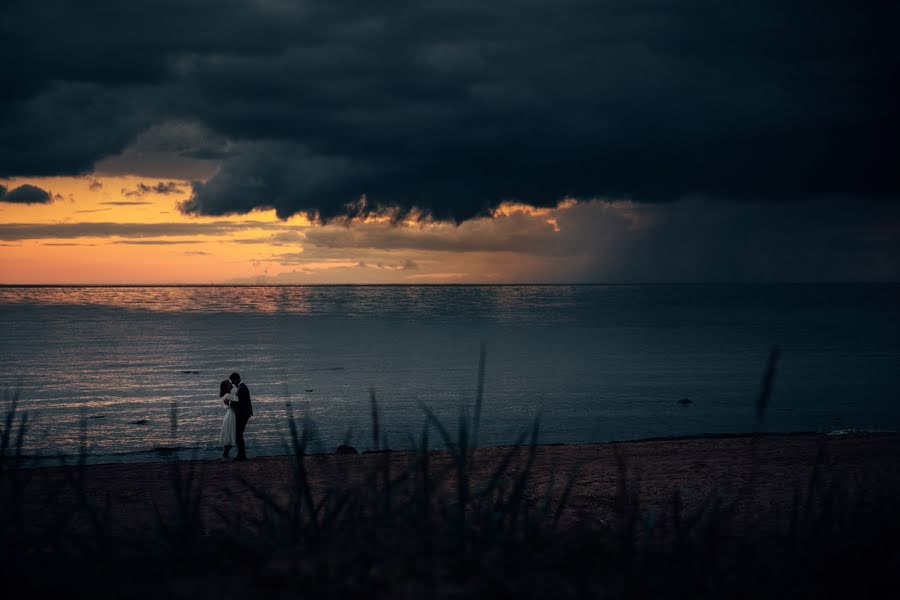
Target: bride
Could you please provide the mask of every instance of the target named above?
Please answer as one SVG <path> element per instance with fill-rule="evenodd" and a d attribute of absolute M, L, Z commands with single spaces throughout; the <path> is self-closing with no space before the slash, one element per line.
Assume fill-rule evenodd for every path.
<path fill-rule="evenodd" d="M 221 382 L 220 387 L 220 398 L 226 405 L 226 413 L 223 421 L 220 438 L 220 443 L 223 447 L 222 459 L 229 459 L 229 453 L 232 447 L 236 445 L 236 419 L 232 403 L 237 403 L 238 401 L 236 394 L 237 387 L 233 386 L 232 382 L 226 379 Z"/>

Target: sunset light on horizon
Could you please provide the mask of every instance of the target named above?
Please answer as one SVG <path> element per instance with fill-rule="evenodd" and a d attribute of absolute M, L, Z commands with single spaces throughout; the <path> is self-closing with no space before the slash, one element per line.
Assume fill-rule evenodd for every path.
<path fill-rule="evenodd" d="M 844 249 L 829 245 L 834 234 L 829 213 L 841 210 L 842 201 L 822 202 L 823 213 L 812 219 L 799 217 L 803 207 L 790 204 L 739 204 L 695 199 L 666 204 L 638 203 L 625 199 L 580 201 L 565 198 L 555 207 L 535 207 L 515 201 L 501 203 L 487 214 L 456 224 L 413 213 L 397 220 L 386 213 L 332 220 L 324 225 L 299 213 L 282 220 L 273 209 L 259 208 L 246 213 L 202 216 L 183 212 L 184 202 L 191 197 L 192 180 L 96 174 L 78 177 L 14 178 L 0 182 L 9 190 L 28 185 L 47 191 L 49 201 L 37 203 L 0 202 L 0 284 L 96 284 L 100 285 L 231 284 L 609 283 L 641 281 L 818 281 L 889 280 L 900 272 L 900 265 L 877 257 L 897 244 L 890 223 L 871 222 L 867 213 L 880 207 L 860 202 L 856 217 L 841 225 L 857 235 Z M 834 260 L 809 260 L 808 248 L 834 254 Z M 766 231 L 765 235 L 746 238 L 746 227 Z M 745 237 L 745 244 L 732 245 L 735 236 Z"/>
<path fill-rule="evenodd" d="M 256 209 L 248 214 L 205 217 L 184 214 L 178 206 L 190 195 L 191 181 L 125 176 L 20 178 L 8 182 L 10 190 L 26 184 L 48 190 L 52 199 L 44 204 L 0 204 L 0 250 L 4 255 L 0 284 L 106 284 L 341 283 L 527 282 L 540 263 L 555 262 L 526 246 L 529 240 L 508 239 L 521 228 L 535 233 L 535 243 L 560 233 L 557 217 L 575 204 L 563 201 L 557 209 L 539 209 L 516 203 L 501 204 L 490 216 L 456 225 L 411 217 L 394 223 L 390 217 L 369 216 L 322 226 L 301 215 L 279 220 L 273 210 Z M 493 239 L 484 244 L 475 241 L 482 233 Z"/>

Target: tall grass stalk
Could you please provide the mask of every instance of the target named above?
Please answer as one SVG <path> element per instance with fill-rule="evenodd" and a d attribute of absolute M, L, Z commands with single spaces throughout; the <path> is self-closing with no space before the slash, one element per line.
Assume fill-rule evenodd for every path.
<path fill-rule="evenodd" d="M 286 404 L 289 493 L 285 499 L 233 466 L 244 502 L 231 511 L 205 511 L 202 473 L 219 465 L 172 461 L 168 495 L 155 504 L 156 535 L 116 533 L 110 498 L 96 499 L 87 461 L 87 425 L 81 424 L 82 448 L 76 464 L 64 470 L 66 491 L 77 499 L 74 503 L 51 499 L 54 514 L 40 521 L 47 534 L 33 532 L 35 515 L 29 512 L 27 479 L 18 459 L 30 420 L 15 413 L 18 397 L 11 401 L 0 432 L 1 540 L 17 559 L 0 562 L 0 573 L 18 595 L 21 585 L 57 593 L 86 587 L 103 596 L 179 595 L 171 590 L 198 590 L 188 595 L 224 595 L 212 583 L 227 579 L 231 595 L 354 597 L 604 597 L 608 598 L 799 597 L 846 595 L 852 581 L 863 595 L 877 596 L 882 584 L 896 578 L 894 537 L 900 525 L 893 502 L 897 488 L 881 490 L 884 496 L 866 497 L 838 478 L 825 478 L 827 457 L 821 448 L 806 489 L 798 490 L 785 528 L 768 531 L 734 518 L 740 507 L 715 493 L 690 503 L 676 487 L 667 506 L 648 506 L 621 444 L 612 444 L 616 467 L 615 488 L 601 498 L 577 499 L 603 518 L 595 528 L 570 509 L 579 470 L 568 473 L 563 486 L 555 471 L 542 494 L 535 490 L 535 474 L 539 467 L 541 418 L 491 465 L 478 450 L 484 394 L 485 351 L 481 349 L 475 405 L 471 415 L 462 409 L 454 432 L 422 403 L 423 427 L 406 455 L 390 453 L 382 411 L 373 390 L 369 399 L 374 454 L 329 458 L 337 468 L 323 475 L 320 458 L 308 456 L 311 441 L 317 437 L 313 421 L 295 418 L 291 404 Z M 777 349 L 770 354 L 754 415 L 758 425 L 769 405 L 778 357 Z M 210 518 L 225 526 L 222 535 L 205 535 Z M 178 428 L 177 407 L 173 407 L 170 423 L 174 446 Z M 863 569 L 866 580 L 850 578 L 850 569 Z M 750 485 L 745 508 L 759 491 Z M 447 450 L 431 451 L 435 438 Z M 877 490 L 873 480 L 862 491 Z"/>

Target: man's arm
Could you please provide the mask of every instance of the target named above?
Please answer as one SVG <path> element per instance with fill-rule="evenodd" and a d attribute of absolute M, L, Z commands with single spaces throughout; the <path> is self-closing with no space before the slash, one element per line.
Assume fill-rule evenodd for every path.
<path fill-rule="evenodd" d="M 224 404 L 229 405 L 239 402 L 239 398 L 235 396 L 234 390 L 232 391 L 222 397 Z"/>

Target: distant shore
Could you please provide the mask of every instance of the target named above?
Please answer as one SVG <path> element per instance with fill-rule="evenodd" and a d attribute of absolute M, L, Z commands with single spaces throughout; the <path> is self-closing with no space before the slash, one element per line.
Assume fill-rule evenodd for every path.
<path fill-rule="evenodd" d="M 624 469 L 625 479 L 640 492 L 641 509 L 665 512 L 676 491 L 687 510 L 713 495 L 725 500 L 748 496 L 742 506 L 748 519 L 778 525 L 786 520 L 797 494 L 806 490 L 814 470 L 820 482 L 841 481 L 849 490 L 866 492 L 870 486 L 897 486 L 900 481 L 900 433 L 878 433 L 863 435 L 796 434 L 753 436 L 710 436 L 690 438 L 577 445 L 536 446 L 528 496 L 533 503 L 563 487 L 570 476 L 574 480 L 562 521 L 563 525 L 602 526 L 607 519 Z M 223 530 L 222 514 L 241 515 L 251 519 L 263 509 L 251 487 L 276 499 L 287 499 L 291 493 L 292 477 L 291 456 L 256 457 L 246 462 L 211 460 L 87 465 L 82 473 L 86 496 L 102 500 L 118 530 L 134 532 L 149 529 L 155 517 L 154 505 L 164 506 L 170 493 L 173 468 L 183 474 L 191 470 L 202 494 L 201 510 L 208 533 Z M 412 456 L 408 451 L 351 455 L 321 454 L 304 457 L 311 488 L 321 490 L 359 480 L 377 464 L 396 474 L 407 467 Z M 76 467 L 50 467 L 25 470 L 25 498 L 30 506 L 58 507 L 79 501 L 75 492 L 64 488 Z M 513 477 L 527 464 L 528 446 L 478 449 L 474 453 L 470 471 L 473 484 L 486 480 L 505 456 L 512 456 L 504 477 Z M 433 451 L 429 454 L 435 469 L 451 464 L 447 451 Z"/>

